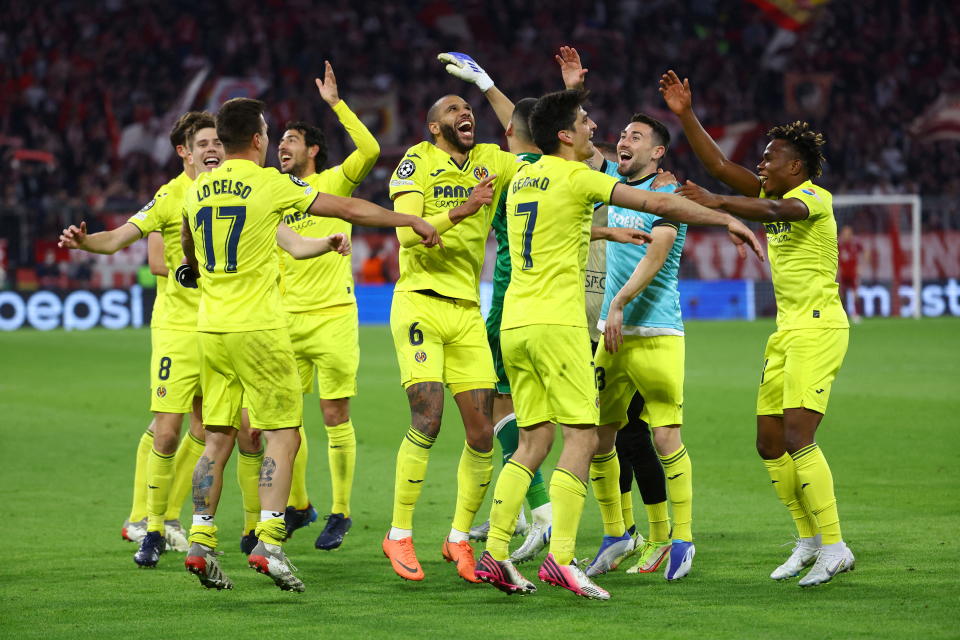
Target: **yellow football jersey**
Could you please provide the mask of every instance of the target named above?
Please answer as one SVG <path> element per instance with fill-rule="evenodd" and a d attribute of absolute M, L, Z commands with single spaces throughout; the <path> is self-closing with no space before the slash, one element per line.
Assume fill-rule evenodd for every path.
<path fill-rule="evenodd" d="M 278 248 L 280 256 L 281 289 L 283 308 L 289 312 L 301 312 L 341 305 L 355 303 L 351 257 L 332 252 L 312 259 L 296 260 L 289 253 Z M 318 217 L 292 209 L 284 211 L 283 221 L 301 236 L 319 238 L 339 233 L 351 234 L 352 224 L 339 218 Z M 345 177 L 340 165 L 307 177 L 303 180 L 314 188 L 314 193 L 321 192 L 339 196 L 350 197 L 357 185 Z"/>
<path fill-rule="evenodd" d="M 484 206 L 475 214 L 467 218 L 442 235 L 443 247 L 427 248 L 421 245 L 400 249 L 400 278 L 394 290 L 401 291 L 432 290 L 445 296 L 479 302 L 479 278 L 485 254 L 485 244 L 499 196 L 523 161 L 515 155 L 504 151 L 494 144 L 478 144 L 470 152 L 463 166 L 458 166 L 451 156 L 430 142 L 425 141 L 409 148 L 389 181 L 390 199 L 408 191 L 423 194 L 424 202 L 422 215 L 426 217 L 448 211 L 464 203 L 475 185 L 487 175 L 497 175 L 492 204 Z"/>
<path fill-rule="evenodd" d="M 315 188 L 293 176 L 279 173 L 275 168 L 264 168 L 246 159 L 230 159 L 211 172 L 201 174 L 187 194 L 184 204 L 184 215 L 189 223 L 200 269 L 201 289 L 197 329 L 208 332 L 234 332 L 281 328 L 287 326 L 282 312 L 279 285 L 279 263 L 276 252 L 276 233 L 284 210 L 292 207 L 301 212 L 307 210 L 317 196 Z"/>
<path fill-rule="evenodd" d="M 536 324 L 550 324 L 586 327 L 585 292 L 586 269 L 594 205 L 601 202 L 608 203 L 614 188 L 619 183 L 615 178 L 594 170 L 583 163 L 545 155 L 537 163 L 522 166 L 509 185 L 506 209 L 511 265 L 511 280 L 505 296 L 501 330 Z"/>
<path fill-rule="evenodd" d="M 849 326 L 847 317 L 840 301 L 836 279 L 838 264 L 837 228 L 832 206 L 832 194 L 808 180 L 783 195 L 783 199 L 797 198 L 806 204 L 810 216 L 804 220 L 769 223 L 764 224 L 767 235 L 768 252 L 777 307 L 777 325 L 780 330 L 811 328 L 843 328 Z"/>
<path fill-rule="evenodd" d="M 161 232 L 164 245 L 164 261 L 169 271 L 168 278 L 158 278 L 156 299 L 151 318 L 151 327 L 164 329 L 195 330 L 197 326 L 197 313 L 200 297 L 199 290 L 181 287 L 176 282 L 174 272 L 183 262 L 183 251 L 180 239 L 180 232 L 182 221 L 183 200 L 187 191 L 193 183 L 186 173 L 182 173 L 159 189 L 153 199 L 128 221 L 139 229 L 143 237 L 154 231 Z"/>

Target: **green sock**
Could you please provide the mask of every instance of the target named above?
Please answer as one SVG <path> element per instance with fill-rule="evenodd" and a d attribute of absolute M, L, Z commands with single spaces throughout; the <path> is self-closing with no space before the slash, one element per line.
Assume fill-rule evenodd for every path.
<path fill-rule="evenodd" d="M 510 414 L 495 425 L 495 432 L 502 449 L 502 461 L 504 465 L 508 462 L 518 448 L 519 440 L 519 428 L 517 424 L 515 414 Z M 547 488 L 542 474 L 538 468 L 533 472 L 533 476 L 526 494 L 526 499 L 531 509 L 535 509 L 550 502 Z"/>

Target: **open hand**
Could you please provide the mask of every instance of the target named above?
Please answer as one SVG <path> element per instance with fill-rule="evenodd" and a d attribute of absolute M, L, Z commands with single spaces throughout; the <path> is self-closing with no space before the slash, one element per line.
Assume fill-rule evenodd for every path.
<path fill-rule="evenodd" d="M 611 304 L 609 308 L 604 330 L 604 347 L 608 353 L 616 353 L 623 342 L 622 330 L 623 316 L 623 308 L 616 304 Z"/>
<path fill-rule="evenodd" d="M 684 79 L 682 83 L 677 75 L 673 70 L 669 70 L 661 76 L 659 83 L 659 90 L 669 109 L 678 116 L 692 108 L 692 94 L 689 83 L 689 79 Z"/>
<path fill-rule="evenodd" d="M 652 236 L 647 232 L 637 229 L 621 227 L 610 227 L 608 233 L 606 240 L 623 244 L 627 244 L 642 245 L 646 243 L 651 243 L 653 240 Z"/>
<path fill-rule="evenodd" d="M 722 198 L 716 194 L 712 193 L 688 179 L 675 193 L 701 205 L 709 208 L 716 209 L 721 208 L 722 202 Z"/>
<path fill-rule="evenodd" d="M 578 89 L 583 87 L 586 73 L 590 70 L 582 68 L 580 56 L 575 48 L 567 46 L 561 46 L 559 55 L 555 55 L 555 59 L 560 67 L 564 84 L 567 89 Z"/>
<path fill-rule="evenodd" d="M 325 71 L 323 79 L 315 78 L 315 82 L 320 94 L 324 101 L 332 107 L 340 101 L 335 74 L 329 61 L 325 61 Z"/>

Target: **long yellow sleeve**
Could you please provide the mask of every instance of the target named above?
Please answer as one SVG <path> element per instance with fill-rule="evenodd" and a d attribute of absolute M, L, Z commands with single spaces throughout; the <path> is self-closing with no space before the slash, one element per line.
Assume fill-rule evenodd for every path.
<path fill-rule="evenodd" d="M 367 175 L 374 166 L 380 155 L 380 147 L 375 137 L 350 108 L 346 104 L 342 99 L 332 107 L 335 114 L 357 148 L 344 161 L 341 166 L 345 177 L 355 184 L 359 184 Z"/>
<path fill-rule="evenodd" d="M 423 195 L 418 192 L 406 192 L 398 196 L 394 201 L 394 210 L 399 213 L 423 216 Z M 423 239 L 409 227 L 397 227 L 397 235 L 402 247 L 408 248 L 418 245 Z M 453 227 L 454 223 L 450 220 L 448 212 L 442 212 L 425 218 L 441 235 Z"/>

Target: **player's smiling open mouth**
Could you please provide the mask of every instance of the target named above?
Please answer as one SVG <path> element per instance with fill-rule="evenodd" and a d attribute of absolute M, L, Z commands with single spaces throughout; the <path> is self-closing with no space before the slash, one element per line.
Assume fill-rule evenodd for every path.
<path fill-rule="evenodd" d="M 280 157 L 280 161 L 281 165 L 282 165 L 287 162 L 292 160 L 292 154 L 286 153 L 281 153 Z"/>
<path fill-rule="evenodd" d="M 212 155 L 207 157 L 203 159 L 203 164 L 208 167 L 215 168 L 220 165 L 220 158 L 216 155 Z"/>
<path fill-rule="evenodd" d="M 456 125 L 456 129 L 461 136 L 467 138 L 472 139 L 474 136 L 474 126 L 473 122 L 469 119 L 463 119 Z"/>

